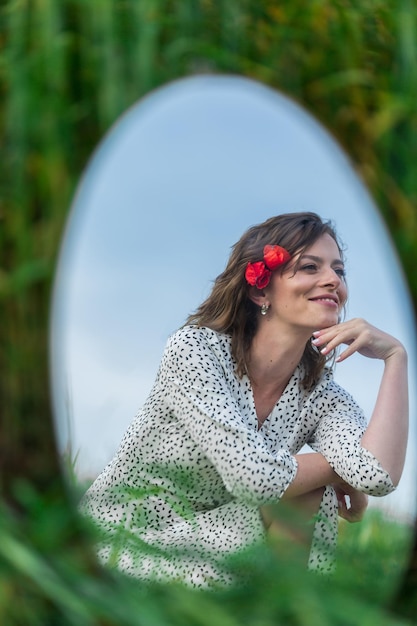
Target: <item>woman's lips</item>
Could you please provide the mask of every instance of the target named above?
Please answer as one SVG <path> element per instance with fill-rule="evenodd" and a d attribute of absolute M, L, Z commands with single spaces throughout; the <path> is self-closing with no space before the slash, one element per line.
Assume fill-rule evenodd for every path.
<path fill-rule="evenodd" d="M 338 302 L 335 298 L 324 296 L 323 296 L 315 298 L 311 298 L 310 301 L 316 302 L 325 306 L 328 306 L 334 308 L 338 308 Z"/>

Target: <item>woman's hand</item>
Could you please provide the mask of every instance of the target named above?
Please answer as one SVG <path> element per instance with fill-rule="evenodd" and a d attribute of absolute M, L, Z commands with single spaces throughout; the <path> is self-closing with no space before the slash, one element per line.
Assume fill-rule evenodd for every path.
<path fill-rule="evenodd" d="M 403 345 L 397 339 L 373 326 L 364 320 L 359 318 L 354 319 L 314 332 L 312 342 L 325 356 L 342 344 L 348 345 L 348 348 L 341 353 L 335 361 L 341 362 L 356 352 L 368 358 L 380 359 L 385 361 L 397 353 L 405 353 Z"/>
<path fill-rule="evenodd" d="M 368 496 L 365 494 L 355 489 L 346 483 L 341 483 L 333 485 L 334 490 L 335 490 L 339 506 L 339 516 L 350 522 L 357 522 L 361 521 L 368 505 Z"/>

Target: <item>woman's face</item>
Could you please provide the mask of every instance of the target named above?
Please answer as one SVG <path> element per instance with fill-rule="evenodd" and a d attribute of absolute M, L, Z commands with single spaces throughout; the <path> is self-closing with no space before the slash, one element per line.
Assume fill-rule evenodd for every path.
<path fill-rule="evenodd" d="M 290 327 L 304 328 L 310 332 L 337 324 L 344 304 L 347 298 L 347 289 L 344 277 L 344 265 L 337 244 L 329 234 L 324 234 L 311 246 L 300 255 L 296 255 L 282 274 L 278 272 L 273 273 L 270 284 L 264 290 L 267 302 L 271 305 L 268 317 L 279 320 Z M 297 269 L 294 274 L 294 268 L 297 263 Z"/>

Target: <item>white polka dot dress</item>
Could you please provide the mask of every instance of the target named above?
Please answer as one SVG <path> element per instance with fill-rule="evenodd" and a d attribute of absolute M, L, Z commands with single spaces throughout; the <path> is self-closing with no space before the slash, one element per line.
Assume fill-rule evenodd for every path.
<path fill-rule="evenodd" d="M 116 455 L 86 493 L 80 506 L 82 512 L 92 518 L 103 533 L 103 540 L 98 549 L 101 561 L 143 580 L 177 580 L 194 587 L 208 587 L 212 584 L 230 584 L 230 576 L 222 563 L 225 557 L 264 540 L 264 529 L 259 510 L 261 505 L 278 501 L 296 475 L 297 463 L 294 456 L 306 443 L 323 455 L 342 478 L 356 488 L 373 495 L 385 495 L 394 489 L 389 476 L 371 454 L 360 446 L 360 440 L 366 426 L 362 411 L 349 394 L 333 381 L 331 373 L 328 369 L 312 392 L 306 392 L 300 382 L 303 376 L 301 365 L 296 368 L 284 392 L 259 431 L 251 386 L 248 377 L 237 378 L 230 345 L 230 337 L 207 328 L 186 326 L 175 333 L 168 341 L 153 388 L 145 404 L 127 431 Z M 337 499 L 330 485 L 325 491 L 315 525 L 309 563 L 312 569 L 327 571 L 331 570 L 337 534 Z"/>

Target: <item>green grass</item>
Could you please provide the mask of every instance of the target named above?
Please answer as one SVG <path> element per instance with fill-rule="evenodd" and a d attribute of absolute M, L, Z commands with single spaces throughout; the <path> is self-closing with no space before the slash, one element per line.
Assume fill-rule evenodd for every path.
<path fill-rule="evenodd" d="M 394 597 L 397 590 L 400 585 L 409 561 L 413 538 L 413 528 L 408 524 L 388 518 L 383 512 L 377 509 L 369 509 L 361 523 L 349 524 L 341 519 L 339 531 L 338 556 L 339 564 L 337 574 L 338 578 L 345 580 L 350 580 L 351 590 L 356 589 L 360 596 L 374 602 L 387 602 Z"/>
<path fill-rule="evenodd" d="M 386 521 L 379 515 L 373 515 L 361 525 L 349 526 L 349 533 L 342 533 L 339 561 L 346 560 L 332 577 L 313 575 L 299 565 L 295 555 L 277 556 L 269 549 L 263 548 L 235 558 L 229 566 L 245 579 L 245 586 L 209 592 L 190 591 L 179 585 L 147 585 L 110 571 L 99 573 L 90 549 L 76 541 L 76 527 L 84 528 L 84 536 L 93 535 L 91 530 L 77 515 L 69 519 L 67 507 L 58 497 L 53 501 L 34 491 L 28 483 L 21 483 L 15 499 L 30 513 L 22 523 L 17 513 L 3 508 L 0 517 L 0 621 L 4 625 L 25 624 L 44 626 L 50 624 L 71 625 L 114 624 L 120 626 L 267 626 L 375 626 L 391 626 L 410 623 L 393 615 L 387 607 L 398 582 L 397 573 L 402 566 L 407 540 L 402 527 Z"/>

